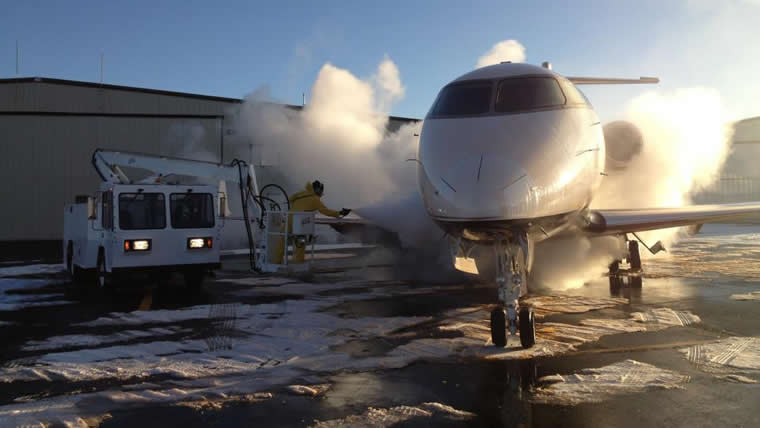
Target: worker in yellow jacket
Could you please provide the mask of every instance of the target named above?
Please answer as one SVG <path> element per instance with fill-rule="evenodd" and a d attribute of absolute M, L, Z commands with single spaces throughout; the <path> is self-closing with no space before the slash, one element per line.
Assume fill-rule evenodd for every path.
<path fill-rule="evenodd" d="M 349 214 L 352 210 L 344 208 L 340 211 L 331 210 L 325 206 L 321 200 L 324 190 L 324 186 L 320 181 L 316 181 L 307 183 L 304 190 L 294 194 L 289 198 L 290 204 L 290 210 L 293 212 L 312 212 L 317 211 L 324 215 L 331 217 L 342 217 Z M 306 243 L 300 242 L 295 242 L 295 255 L 294 259 L 295 263 L 303 263 L 305 260 L 305 251 Z M 284 255 L 285 247 L 281 241 L 277 253 L 277 258 L 276 263 L 280 264 Z M 289 216 L 288 223 L 288 230 L 292 233 L 292 216 Z"/>

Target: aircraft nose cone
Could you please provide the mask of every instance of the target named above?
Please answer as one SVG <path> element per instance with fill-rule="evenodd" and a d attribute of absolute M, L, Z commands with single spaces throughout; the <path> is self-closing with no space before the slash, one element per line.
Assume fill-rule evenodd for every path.
<path fill-rule="evenodd" d="M 525 211 L 526 201 L 530 199 L 531 180 L 527 173 L 516 163 L 507 156 L 489 153 L 482 153 L 461 159 L 449 169 L 441 171 L 437 183 L 433 181 L 434 186 L 439 189 L 439 198 L 445 203 L 438 215 L 449 217 L 466 218 L 500 218 L 506 214 L 515 215 Z M 429 178 L 435 181 L 435 176 Z"/>

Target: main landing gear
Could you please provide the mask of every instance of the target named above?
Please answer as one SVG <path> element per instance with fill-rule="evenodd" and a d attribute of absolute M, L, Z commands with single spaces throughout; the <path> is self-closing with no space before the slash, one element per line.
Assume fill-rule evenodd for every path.
<path fill-rule="evenodd" d="M 527 290 L 527 279 L 529 250 L 527 239 L 522 238 L 497 242 L 494 247 L 496 252 L 496 281 L 498 289 L 499 304 L 491 313 L 491 336 L 494 346 L 505 347 L 507 343 L 507 330 L 511 336 L 515 336 L 519 330 L 520 341 L 523 348 L 531 348 L 535 343 L 535 319 L 533 308 L 528 306 L 520 307 L 519 299 Z"/>
<path fill-rule="evenodd" d="M 627 241 L 628 253 L 626 259 L 630 267 L 628 271 L 636 273 L 642 271 L 642 266 L 639 248 L 639 241 L 634 240 Z M 614 260 L 609 266 L 609 272 L 611 275 L 615 275 L 619 273 L 622 260 Z M 659 242 L 655 245 L 661 245 Z"/>

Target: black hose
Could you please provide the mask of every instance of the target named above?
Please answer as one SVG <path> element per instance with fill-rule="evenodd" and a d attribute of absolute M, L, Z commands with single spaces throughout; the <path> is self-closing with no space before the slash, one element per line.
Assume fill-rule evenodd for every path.
<path fill-rule="evenodd" d="M 256 197 L 257 200 L 264 201 L 268 201 L 270 204 L 271 209 L 275 209 L 279 211 L 283 210 L 282 209 L 278 202 L 276 200 L 263 196 L 260 195 Z"/>
<path fill-rule="evenodd" d="M 272 183 L 265 185 L 261 190 L 259 195 L 263 195 L 264 191 L 269 187 L 274 187 L 278 189 L 283 195 L 287 205 L 288 211 L 290 211 L 290 203 L 288 195 L 286 191 L 280 186 L 276 184 Z"/>
<path fill-rule="evenodd" d="M 255 262 L 255 246 L 250 225 L 249 219 L 247 199 L 247 192 L 245 191 L 246 183 L 243 179 L 243 168 L 247 165 L 243 160 L 234 159 L 231 163 L 231 165 L 237 165 L 239 174 L 239 186 L 242 206 L 243 214 L 247 235 L 249 247 L 249 261 L 251 268 L 256 271 L 260 271 L 259 270 Z"/>

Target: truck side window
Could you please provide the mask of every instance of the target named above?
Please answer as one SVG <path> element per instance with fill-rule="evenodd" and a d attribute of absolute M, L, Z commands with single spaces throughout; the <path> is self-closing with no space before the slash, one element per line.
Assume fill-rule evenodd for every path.
<path fill-rule="evenodd" d="M 113 228 L 113 195 L 111 191 L 107 191 L 102 194 L 102 214 L 101 219 L 103 229 L 112 230 Z"/>

